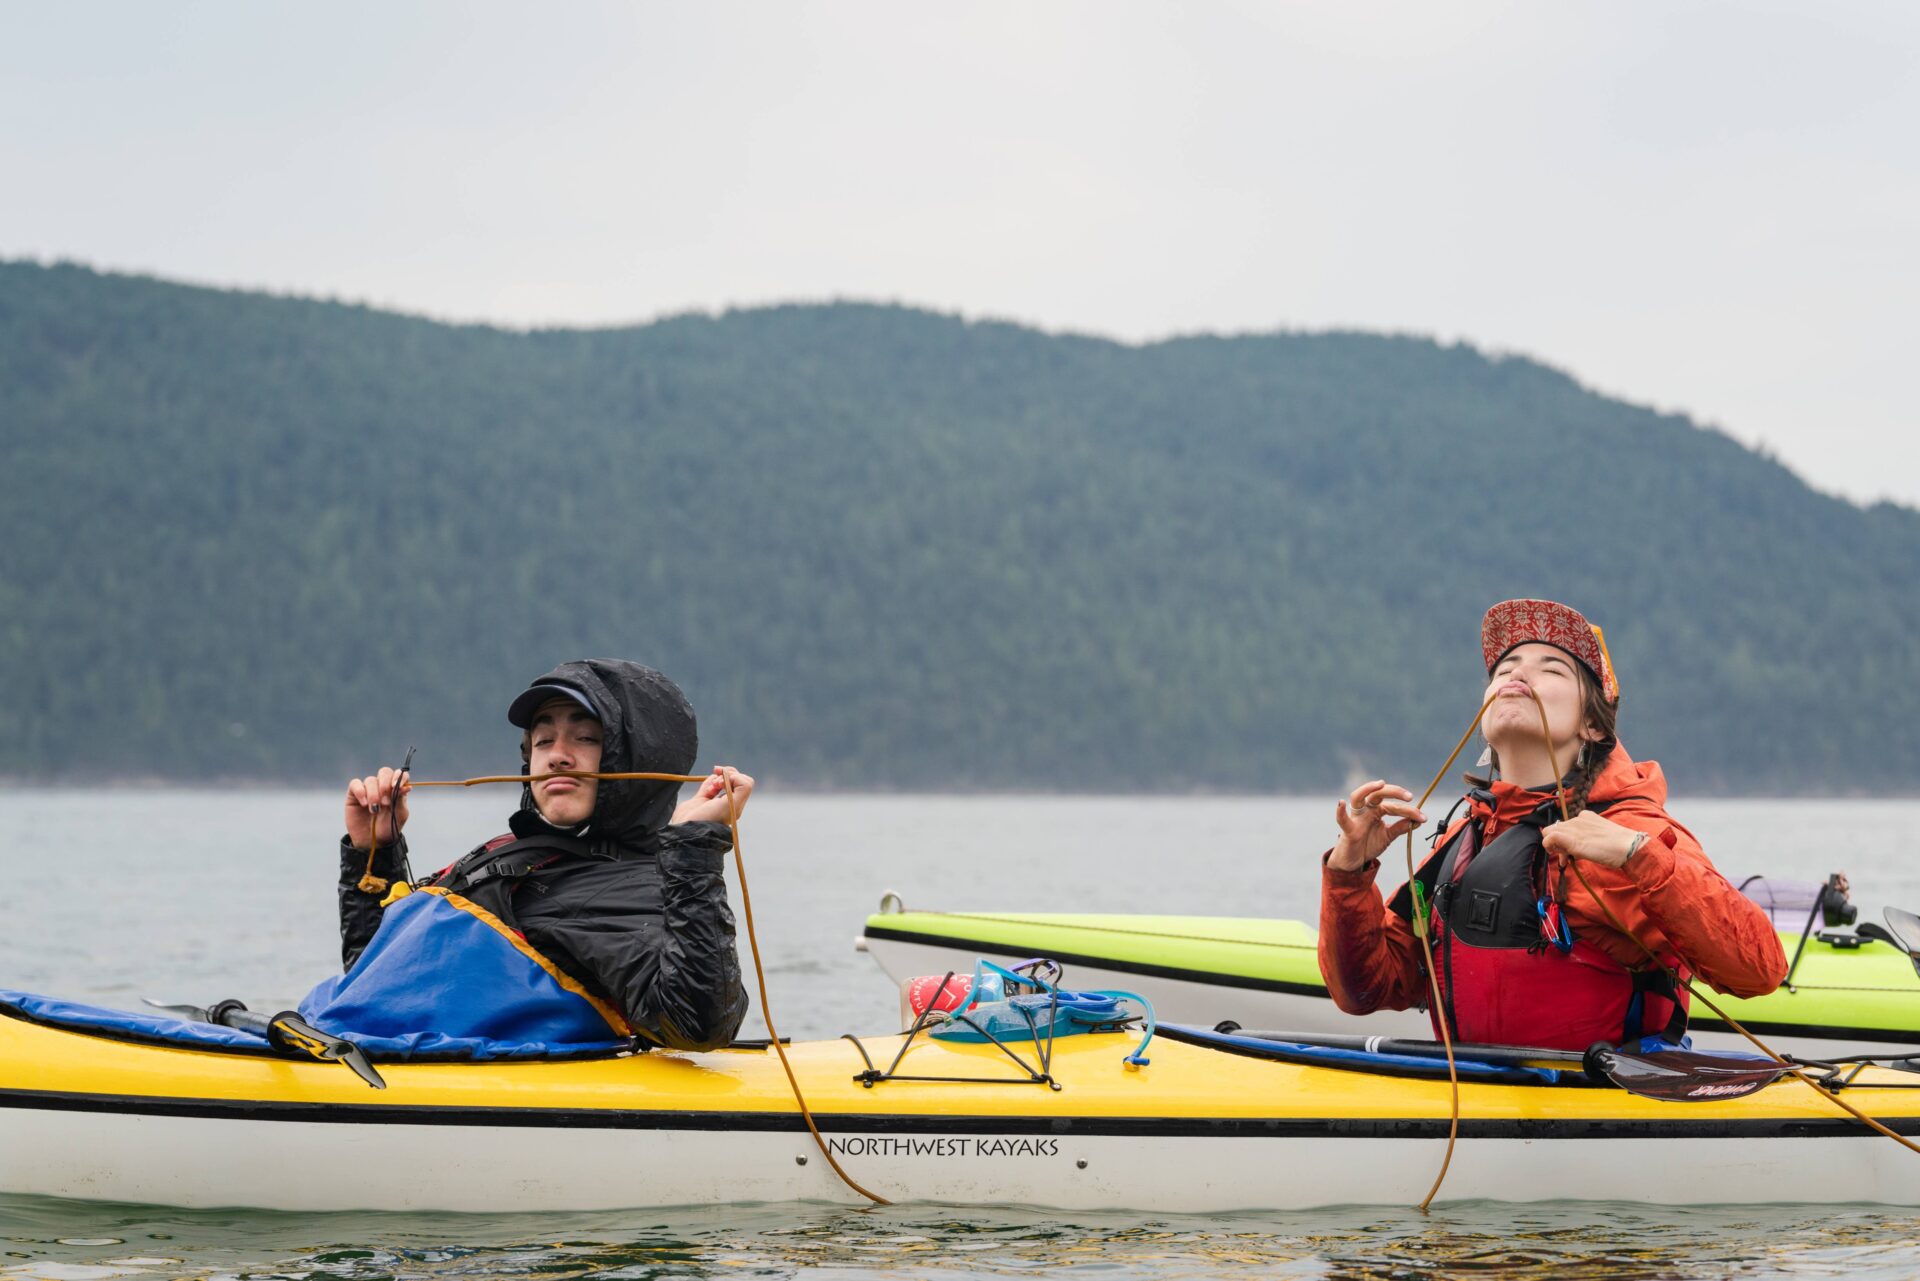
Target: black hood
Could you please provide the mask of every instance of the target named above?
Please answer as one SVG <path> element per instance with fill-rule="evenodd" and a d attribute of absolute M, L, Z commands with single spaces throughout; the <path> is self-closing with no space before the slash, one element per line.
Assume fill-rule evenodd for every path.
<path fill-rule="evenodd" d="M 601 772 L 651 772 L 689 774 L 698 756 L 696 716 L 681 690 L 660 672 L 628 660 L 591 659 L 564 663 L 530 685 L 563 685 L 582 692 L 593 706 L 602 724 Z M 591 835 L 625 844 L 652 845 L 651 838 L 668 825 L 681 785 L 662 781 L 602 781 L 598 785 L 595 808 L 589 827 Z M 518 835 L 529 835 L 528 827 L 550 828 L 535 810 L 529 789 L 523 788 L 521 807 L 511 826 Z"/>

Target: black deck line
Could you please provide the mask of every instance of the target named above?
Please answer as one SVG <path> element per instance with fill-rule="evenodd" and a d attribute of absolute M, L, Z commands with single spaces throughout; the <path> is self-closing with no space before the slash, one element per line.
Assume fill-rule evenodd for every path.
<path fill-rule="evenodd" d="M 991 940 L 940 935 L 869 926 L 865 935 L 884 940 L 954 948 L 975 953 L 983 949 L 1020 957 L 1044 955 L 1063 963 L 1093 966 L 1120 973 L 1184 981 L 1210 986 L 1308 996 L 1330 1000 L 1325 984 L 1304 984 L 1212 971 L 1190 970 L 1090 954 L 1057 952 L 1041 947 Z M 1760 1036 L 1796 1036 L 1884 1044 L 1920 1046 L 1920 1029 L 1891 1029 L 1819 1024 L 1766 1022 L 1742 1019 L 1742 1025 Z M 1728 1026 L 1705 1008 L 1697 1008 L 1690 1021 L 1691 1030 L 1732 1031 Z"/>
<path fill-rule="evenodd" d="M 804 1124 L 797 1113 L 337 1104 L 82 1094 L 50 1091 L 0 1090 L 0 1108 L 232 1121 L 430 1125 L 504 1128 L 804 1133 Z M 825 1114 L 814 1112 L 823 1133 L 871 1135 L 989 1135 L 1251 1138 L 1445 1139 L 1449 1127 L 1446 1118 L 1175 1118 Z M 1462 1138 L 1523 1139 L 1875 1138 L 1874 1132 L 1842 1115 L 1830 1119 L 1786 1118 L 1572 1119 L 1540 1120 L 1462 1118 Z M 1889 1128 L 1906 1135 L 1920 1135 L 1920 1117 L 1884 1119 Z"/>

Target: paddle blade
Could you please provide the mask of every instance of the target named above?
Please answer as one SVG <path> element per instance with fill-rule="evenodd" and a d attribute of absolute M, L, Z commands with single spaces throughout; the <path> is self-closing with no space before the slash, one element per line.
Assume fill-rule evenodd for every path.
<path fill-rule="evenodd" d="M 1639 1096 L 1675 1102 L 1705 1102 L 1740 1098 L 1764 1088 L 1792 1070 L 1790 1066 L 1755 1057 L 1727 1056 L 1679 1050 L 1632 1054 L 1598 1045 L 1588 1052 L 1588 1066 L 1620 1087 Z"/>
<path fill-rule="evenodd" d="M 207 1008 L 184 1004 L 176 1004 L 159 1001 L 149 997 L 144 997 L 143 1004 L 189 1022 L 213 1023 Z"/>
<path fill-rule="evenodd" d="M 1883 916 L 1900 946 L 1911 952 L 1920 950 L 1920 917 L 1909 911 L 1894 907 L 1883 908 Z"/>
<path fill-rule="evenodd" d="M 343 1063 L 372 1088 L 385 1089 L 387 1084 L 359 1047 L 351 1042 L 319 1030 L 290 1010 L 273 1017 L 270 1023 L 270 1038 L 275 1045 L 294 1052 L 307 1054 L 320 1061 Z"/>
<path fill-rule="evenodd" d="M 358 1047 L 354 1047 L 350 1052 L 342 1056 L 340 1060 L 360 1077 L 369 1087 L 385 1090 L 386 1082 Z"/>
<path fill-rule="evenodd" d="M 1915 967 L 1916 973 L 1920 975 L 1920 917 L 1903 909 L 1888 907 L 1883 910 L 1883 916 L 1896 944 L 1907 952 Z"/>

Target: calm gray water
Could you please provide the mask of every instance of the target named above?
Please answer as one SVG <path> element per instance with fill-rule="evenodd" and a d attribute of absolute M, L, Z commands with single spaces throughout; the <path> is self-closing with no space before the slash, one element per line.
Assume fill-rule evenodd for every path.
<path fill-rule="evenodd" d="M 1207 1218 L 902 1207 L 858 1211 L 806 1205 L 569 1216 L 482 1217 L 208 1213 L 0 1197 L 0 1281 L 42 1277 L 550 1277 L 1013 1275 L 1049 1269 L 1122 1277 L 1491 1275 L 1501 1277 L 1920 1276 L 1920 1215 L 1877 1207 L 1675 1209 L 1606 1203 L 1448 1207 L 1428 1218 L 1397 1208 Z M 782 1034 L 804 1038 L 892 1028 L 898 995 L 851 942 L 883 889 L 896 889 L 912 908 L 1125 911 L 1312 916 L 1317 898 L 1316 856 L 1329 840 L 1331 800 L 845 797 L 783 797 L 762 792 L 742 829 L 776 1021 Z M 0 985 L 125 1006 L 146 994 L 198 1002 L 236 995 L 257 1008 L 284 1007 L 338 962 L 332 893 L 340 801 L 327 792 L 21 792 L 0 793 L 9 904 L 0 938 Z M 1673 806 L 1725 871 L 1811 878 L 1846 869 L 1866 920 L 1887 903 L 1920 909 L 1920 801 L 1678 801 Z M 503 827 L 505 795 L 420 793 L 410 831 L 420 869 L 438 866 Z"/>

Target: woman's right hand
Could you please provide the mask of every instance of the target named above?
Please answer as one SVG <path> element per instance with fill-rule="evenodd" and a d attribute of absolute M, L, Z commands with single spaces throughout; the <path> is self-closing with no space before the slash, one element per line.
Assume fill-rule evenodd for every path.
<path fill-rule="evenodd" d="M 1392 841 L 1424 823 L 1427 817 L 1412 801 L 1411 792 L 1377 779 L 1355 788 L 1349 797 L 1337 803 L 1335 816 L 1341 832 L 1327 861 L 1328 866 L 1347 871 L 1357 870 L 1383 853 Z"/>
<path fill-rule="evenodd" d="M 379 809 L 379 843 L 383 846 L 393 844 L 408 818 L 407 796 L 412 786 L 410 777 L 390 767 L 382 767 L 377 774 L 351 780 L 347 786 L 345 802 L 345 828 L 350 842 L 357 850 L 370 849 L 375 806 Z"/>

